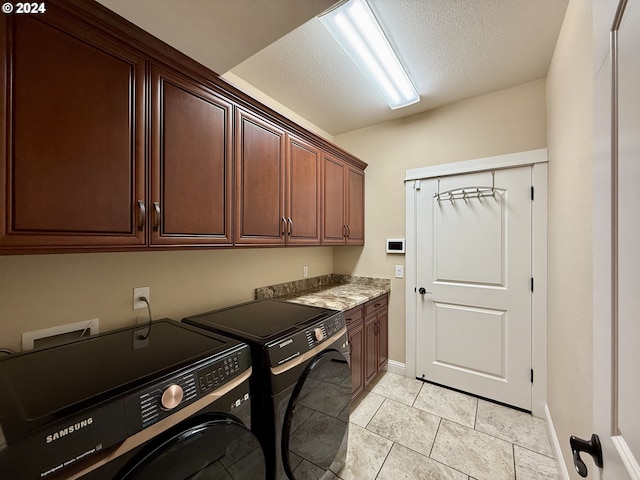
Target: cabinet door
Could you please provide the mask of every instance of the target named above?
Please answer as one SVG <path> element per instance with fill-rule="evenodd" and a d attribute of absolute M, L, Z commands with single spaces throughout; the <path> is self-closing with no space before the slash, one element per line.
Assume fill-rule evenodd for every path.
<path fill-rule="evenodd" d="M 288 136 L 287 147 L 287 203 L 286 208 L 288 224 L 286 238 L 287 244 L 320 244 L 320 188 L 321 154 L 318 149 L 299 139 Z"/>
<path fill-rule="evenodd" d="M 363 340 L 363 325 L 361 322 L 359 325 L 351 329 L 349 329 L 348 334 L 350 346 L 351 377 L 352 381 L 352 398 L 354 398 L 361 393 L 364 388 L 364 376 L 363 349 L 364 345 Z"/>
<path fill-rule="evenodd" d="M 149 207 L 152 228 L 151 245 L 192 244 L 232 244 L 231 215 L 232 105 L 206 89 L 153 65 L 152 70 L 152 177 L 151 203 Z"/>
<path fill-rule="evenodd" d="M 375 312 L 365 317 L 364 328 L 364 338 L 365 342 L 364 355 L 364 362 L 365 384 L 366 385 L 377 375 L 378 355 L 378 332 L 377 317 Z"/>
<path fill-rule="evenodd" d="M 378 371 L 382 370 L 388 363 L 388 310 L 386 305 L 384 308 L 379 311 L 377 315 L 378 321 L 378 363 L 377 367 Z"/>
<path fill-rule="evenodd" d="M 345 187 L 345 173 L 346 165 L 341 161 L 325 155 L 323 161 L 323 214 L 322 244 L 327 245 L 341 245 L 345 243 L 346 228 L 345 213 L 346 190 Z"/>
<path fill-rule="evenodd" d="M 347 244 L 360 245 L 364 245 L 364 172 L 348 167 L 346 171 L 347 176 L 346 180 L 347 184 L 346 221 L 347 228 L 346 241 Z"/>
<path fill-rule="evenodd" d="M 144 207 L 145 60 L 118 44 L 60 14 L 55 5 L 47 5 L 46 13 L 35 15 L 3 15 L 0 21 L 0 34 L 3 38 L 0 54 L 4 92 L 0 100 L 0 113 L 4 119 L 0 144 L 0 197 L 8 203 L 0 210 L 0 247 L 12 246 L 25 251 L 60 247 L 74 249 L 91 246 L 140 246 L 146 243 Z"/>
<path fill-rule="evenodd" d="M 236 156 L 235 160 L 236 176 L 236 216 L 235 243 L 239 245 L 248 244 L 284 244 L 286 228 L 284 205 L 285 195 L 285 132 L 261 118 L 238 108 L 236 124 Z"/>

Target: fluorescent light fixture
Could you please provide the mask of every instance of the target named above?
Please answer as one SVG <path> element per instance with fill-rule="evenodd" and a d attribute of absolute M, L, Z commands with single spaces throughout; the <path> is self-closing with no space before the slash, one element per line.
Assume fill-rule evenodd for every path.
<path fill-rule="evenodd" d="M 420 98 L 411 81 L 402 66 L 365 0 L 350 0 L 321 15 L 319 19 L 375 88 L 383 97 L 392 110 L 419 102 Z"/>

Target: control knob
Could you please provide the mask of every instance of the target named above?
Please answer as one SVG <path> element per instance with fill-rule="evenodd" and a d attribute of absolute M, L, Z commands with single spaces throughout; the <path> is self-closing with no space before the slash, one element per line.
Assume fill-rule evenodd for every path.
<path fill-rule="evenodd" d="M 183 398 L 184 394 L 182 387 L 176 384 L 172 384 L 164 390 L 161 399 L 161 407 L 165 410 L 171 410 L 178 406 L 181 402 Z"/>
<path fill-rule="evenodd" d="M 317 341 L 322 341 L 324 337 L 323 330 L 322 332 L 321 328 L 315 328 L 314 331 L 314 335 Z"/>

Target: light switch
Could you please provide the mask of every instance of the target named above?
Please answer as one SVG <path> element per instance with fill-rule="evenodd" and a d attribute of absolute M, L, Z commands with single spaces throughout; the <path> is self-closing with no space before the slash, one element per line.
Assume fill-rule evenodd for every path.
<path fill-rule="evenodd" d="M 404 269 L 403 265 L 396 265 L 395 268 L 395 277 L 398 278 L 403 278 L 404 276 Z"/>

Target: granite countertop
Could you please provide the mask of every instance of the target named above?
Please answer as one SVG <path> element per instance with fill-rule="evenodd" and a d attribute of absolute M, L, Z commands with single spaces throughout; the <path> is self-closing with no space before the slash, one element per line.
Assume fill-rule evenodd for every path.
<path fill-rule="evenodd" d="M 256 299 L 267 298 L 276 298 L 293 302 L 344 311 L 348 310 L 380 296 L 390 292 L 390 279 L 360 277 L 332 274 L 294 282 L 289 282 L 256 289 Z"/>

